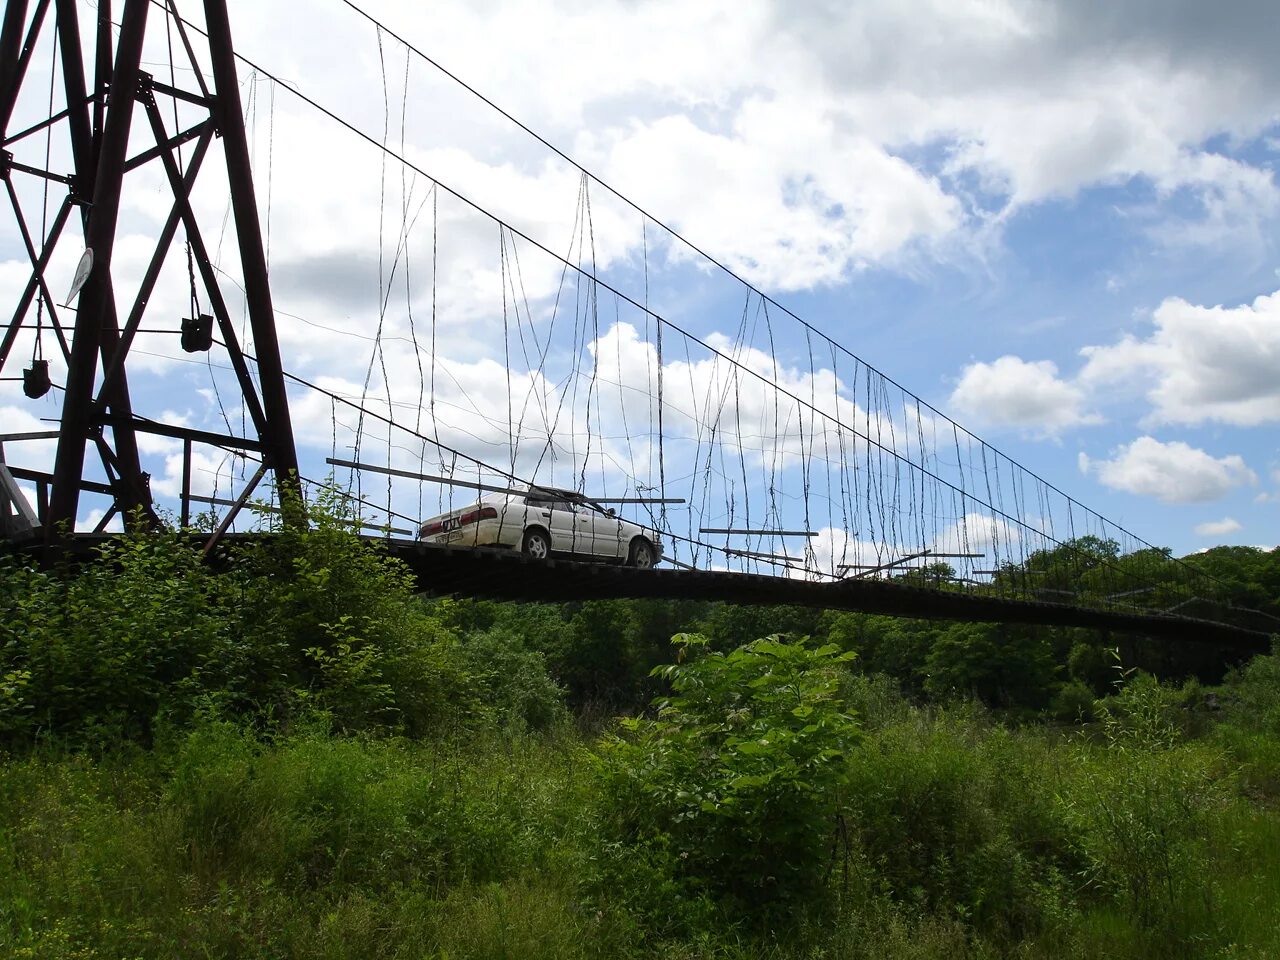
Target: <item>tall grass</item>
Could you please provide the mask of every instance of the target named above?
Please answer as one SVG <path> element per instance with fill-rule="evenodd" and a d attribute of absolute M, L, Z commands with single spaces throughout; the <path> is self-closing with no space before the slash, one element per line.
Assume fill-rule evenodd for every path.
<path fill-rule="evenodd" d="M 1154 747 L 1103 738 L 1052 738 L 1033 727 L 1009 731 L 979 712 L 891 706 L 877 690 L 882 709 L 848 762 L 841 803 L 849 841 L 829 880 L 833 901 L 794 908 L 762 929 L 738 921 L 712 903 L 681 903 L 681 885 L 665 885 L 662 858 L 637 861 L 609 839 L 590 741 L 569 729 L 534 736 L 486 735 L 455 743 L 335 736 L 319 725 L 270 740 L 226 722 L 208 721 L 156 745 L 91 756 L 47 746 L 0 762 L 0 955 L 18 957 L 392 957 L 509 958 L 662 957 L 843 958 L 1132 957 L 1259 958 L 1280 956 L 1280 818 L 1251 789 L 1215 736 Z M 655 903 L 684 921 L 666 926 L 654 920 Z"/>
<path fill-rule="evenodd" d="M 543 874 L 572 878 L 581 867 L 583 788 L 578 743 L 497 738 L 480 745 L 446 747 L 304 734 L 269 746 L 225 722 L 197 728 L 160 761 L 110 762 L 44 752 L 6 761 L 0 783 L 0 946 L 3 955 L 74 956 L 81 945 L 129 956 L 272 955 L 282 948 L 304 957 L 342 926 L 345 956 L 388 956 L 406 945 L 430 945 L 465 892 Z"/>

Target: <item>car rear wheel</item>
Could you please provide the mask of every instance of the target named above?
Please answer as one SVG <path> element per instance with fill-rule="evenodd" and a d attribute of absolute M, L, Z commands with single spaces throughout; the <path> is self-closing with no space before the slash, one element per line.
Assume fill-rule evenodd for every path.
<path fill-rule="evenodd" d="M 653 567 L 655 560 L 655 553 L 653 545 L 644 539 L 637 539 L 632 542 L 628 562 L 630 566 L 640 569 L 649 569 Z"/>
<path fill-rule="evenodd" d="M 526 532 L 523 539 L 522 550 L 524 555 L 537 560 L 546 560 L 550 555 L 550 546 L 548 536 L 541 530 L 534 529 Z"/>

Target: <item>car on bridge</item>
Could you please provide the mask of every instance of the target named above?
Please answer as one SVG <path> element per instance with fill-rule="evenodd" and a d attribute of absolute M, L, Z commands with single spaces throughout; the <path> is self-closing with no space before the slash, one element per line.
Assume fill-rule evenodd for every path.
<path fill-rule="evenodd" d="M 554 556 L 619 562 L 642 569 L 653 567 L 662 557 L 661 541 L 654 530 L 618 517 L 615 511 L 572 491 L 532 485 L 526 492 L 508 491 L 487 494 L 474 503 L 428 519 L 421 524 L 417 538 L 422 542 L 462 547 L 489 547 L 515 549 L 536 560 Z"/>

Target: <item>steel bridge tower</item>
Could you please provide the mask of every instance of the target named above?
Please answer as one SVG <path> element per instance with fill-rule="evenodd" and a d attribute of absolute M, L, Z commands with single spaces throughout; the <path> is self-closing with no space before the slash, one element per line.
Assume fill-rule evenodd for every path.
<path fill-rule="evenodd" d="M 185 440 L 187 454 L 184 484 L 189 482 L 190 443 L 210 442 L 260 453 L 263 462 L 249 489 L 270 469 L 282 496 L 298 493 L 297 461 L 225 0 L 203 0 L 204 30 L 180 17 L 175 0 L 124 0 L 113 22 L 111 0 L 99 0 L 92 41 L 83 45 L 77 0 L 7 0 L 0 32 L 0 177 L 5 183 L 9 216 L 30 262 L 30 274 L 0 339 L 0 373 L 13 373 L 12 354 L 19 332 L 35 315 L 51 324 L 67 370 L 52 474 L 22 473 L 40 489 L 37 521 L 48 541 L 74 526 L 83 489 L 107 492 L 128 527 L 158 525 L 147 476 L 139 461 L 138 432 L 152 432 Z M 132 412 L 128 374 L 130 350 L 179 227 L 183 229 L 192 259 L 192 285 L 202 285 L 211 314 L 182 319 L 183 349 L 210 350 L 215 325 L 239 384 L 242 400 L 257 437 L 227 437 L 142 419 Z M 233 325 L 189 197 L 214 140 L 222 140 L 230 204 L 256 358 L 256 382 Z M 133 170 L 159 163 L 173 201 L 141 278 L 124 282 L 112 265 L 121 199 Z M 139 68 L 150 12 L 176 29 L 196 90 L 164 83 Z M 80 246 L 71 236 L 78 223 L 84 248 L 76 278 L 79 300 L 69 326 L 45 276 L 58 243 Z M 57 211 L 46 231 L 31 231 L 40 222 L 25 213 L 16 184 L 21 177 L 53 190 Z M 23 89 L 48 100 L 49 112 L 18 131 L 10 126 Z M 22 375 L 27 396 L 39 397 L 50 389 L 48 360 L 34 360 Z M 44 142 L 45 156 L 70 159 L 65 170 L 16 159 L 32 137 Z M 54 75 L 37 77 L 29 69 L 39 43 L 53 31 Z M 200 119 L 184 129 L 167 129 L 161 104 L 171 101 L 190 113 L 195 108 Z M 104 487 L 85 478 L 87 445 L 91 445 L 109 480 Z M 151 129 L 154 145 L 129 155 L 135 121 Z M 64 109 L 55 110 L 54 84 L 60 88 Z M 59 152 L 48 152 L 48 138 L 57 138 Z M 0 453 L 0 471 L 15 490 Z M 180 147 L 194 142 L 183 163 Z"/>

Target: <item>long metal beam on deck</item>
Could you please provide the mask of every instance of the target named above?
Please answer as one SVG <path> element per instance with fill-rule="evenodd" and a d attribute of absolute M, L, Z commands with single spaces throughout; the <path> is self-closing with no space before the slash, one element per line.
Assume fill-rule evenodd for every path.
<path fill-rule="evenodd" d="M 814 531 L 800 530 L 733 528 L 710 528 L 700 527 L 699 532 L 703 534 L 726 535 L 738 535 L 817 538 L 818 533 Z"/>
<path fill-rule="evenodd" d="M 326 464 L 371 472 L 389 476 L 437 483 L 464 488 L 516 496 L 524 496 L 529 493 L 529 489 L 521 489 L 420 473 L 338 458 L 326 458 Z M 599 504 L 682 504 L 687 501 L 683 498 L 650 498 L 646 497 L 624 498 L 593 497 L 584 495 L 583 499 Z M 539 487 L 535 482 L 532 487 Z"/>

